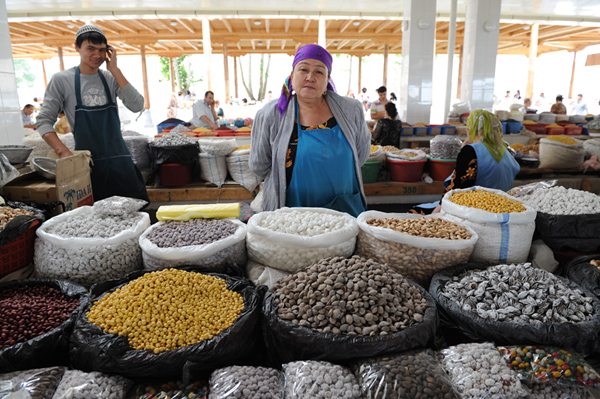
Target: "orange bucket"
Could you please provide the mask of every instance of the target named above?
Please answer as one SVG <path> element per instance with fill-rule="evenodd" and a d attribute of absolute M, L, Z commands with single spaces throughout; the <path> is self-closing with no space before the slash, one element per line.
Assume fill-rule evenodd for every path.
<path fill-rule="evenodd" d="M 456 159 L 442 159 L 432 158 L 429 160 L 430 174 L 431 178 L 435 181 L 443 181 L 452 174 L 456 166 Z"/>
<path fill-rule="evenodd" d="M 427 160 L 419 161 L 399 161 L 388 159 L 387 162 L 387 167 L 391 177 L 391 181 L 402 182 L 416 182 L 420 181 L 423 172 L 424 166 Z"/>

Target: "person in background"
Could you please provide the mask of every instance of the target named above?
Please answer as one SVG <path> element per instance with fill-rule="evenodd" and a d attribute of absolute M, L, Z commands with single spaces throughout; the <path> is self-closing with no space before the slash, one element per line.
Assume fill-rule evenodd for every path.
<path fill-rule="evenodd" d="M 371 116 L 370 109 L 371 103 L 366 100 L 362 100 L 363 108 L 366 122 L 371 120 Z"/>
<path fill-rule="evenodd" d="M 506 91 L 505 99 L 506 97 L 506 99 L 510 99 L 510 91 Z"/>
<path fill-rule="evenodd" d="M 522 99 L 521 98 L 520 90 L 517 90 L 514 96 L 514 99 L 518 100 Z"/>
<path fill-rule="evenodd" d="M 541 107 L 545 105 L 546 103 L 546 101 L 544 93 L 540 93 L 540 94 L 537 100 L 536 101 L 535 105 L 539 107 Z"/>
<path fill-rule="evenodd" d="M 446 192 L 455 189 L 462 189 L 474 186 L 479 186 L 506 191 L 511 188 L 514 180 L 520 169 L 519 165 L 512 155 L 507 151 L 507 145 L 503 139 L 503 131 L 501 123 L 497 116 L 485 110 L 476 110 L 470 114 L 467 120 L 467 126 L 469 130 L 469 135 L 457 157 L 456 168 L 450 179 L 450 184 L 446 187 Z M 441 204 L 434 210 L 435 214 L 441 210 Z"/>
<path fill-rule="evenodd" d="M 217 129 L 218 127 L 215 122 L 217 118 L 215 107 L 214 93 L 211 91 L 207 91 L 203 100 L 196 101 L 193 106 L 193 116 L 189 123 L 190 127 L 196 128 L 201 127 L 209 129 Z"/>
<path fill-rule="evenodd" d="M 390 101 L 395 102 L 397 101 L 397 97 L 396 97 L 395 93 L 392 92 L 390 95 Z"/>
<path fill-rule="evenodd" d="M 365 122 L 361 102 L 337 94 L 331 78 L 332 58 L 325 48 L 315 44 L 308 44 L 299 48 L 294 57 L 291 74 L 286 79 L 278 102 L 270 102 L 257 112 L 253 127 L 249 165 L 253 172 L 264 179 L 263 211 L 271 211 L 283 207 L 322 207 L 345 212 L 355 216 L 366 210 L 366 199 L 363 192 L 361 168 L 370 155 L 370 133 Z"/>
<path fill-rule="evenodd" d="M 550 112 L 556 114 L 566 115 L 567 114 L 567 110 L 565 106 L 562 102 L 563 100 L 563 96 L 559 94 L 556 98 L 556 103 L 551 106 Z"/>
<path fill-rule="evenodd" d="M 371 117 L 373 120 L 377 120 L 381 119 L 385 117 L 385 106 L 388 102 L 386 94 L 387 94 L 387 90 L 385 86 L 381 86 L 376 90 L 379 96 L 378 100 L 371 104 Z"/>
<path fill-rule="evenodd" d="M 361 90 L 361 92 L 359 95 L 359 100 L 364 103 L 364 101 L 368 101 L 370 105 L 370 100 L 368 95 L 367 92 L 367 88 L 363 87 Z"/>
<path fill-rule="evenodd" d="M 93 25 L 84 25 L 78 29 L 75 40 L 75 50 L 80 54 L 80 63 L 77 67 L 56 73 L 48 84 L 44 97 L 45 103 L 38 117 L 38 132 L 62 159 L 73 154 L 58 137 L 53 126 L 61 109 L 65 112 L 75 140 L 75 150 L 90 150 L 93 162 L 91 177 L 93 196 L 95 201 L 116 195 L 142 199 L 149 202 L 143 177 L 135 165 L 123 139 L 116 98 L 119 97 L 129 110 L 136 113 L 144 108 L 144 98 L 126 79 L 117 63 L 117 52 L 115 48 L 107 44 L 107 39 L 101 29 Z M 106 71 L 99 68 L 105 64 Z"/>
<path fill-rule="evenodd" d="M 32 115 L 34 111 L 34 107 L 32 104 L 29 104 L 25 105 L 21 112 L 23 127 L 28 128 L 34 129 L 36 128 L 36 124 L 32 121 L 31 115 Z"/>
<path fill-rule="evenodd" d="M 374 142 L 381 144 L 383 146 L 391 145 L 400 148 L 400 139 L 402 128 L 402 123 L 399 117 L 395 103 L 389 102 L 385 105 L 386 116 L 378 121 L 372 136 Z"/>
<path fill-rule="evenodd" d="M 268 91 L 267 96 L 267 102 L 270 101 L 274 100 L 273 99 L 272 91 Z"/>
<path fill-rule="evenodd" d="M 170 100 L 167 108 L 168 110 L 167 114 L 167 118 L 176 118 L 177 114 L 178 103 L 176 93 L 172 92 Z"/>
<path fill-rule="evenodd" d="M 577 97 L 577 101 L 573 106 L 571 112 L 572 115 L 587 115 L 588 111 L 588 108 L 586 103 L 582 101 L 583 95 L 578 93 Z"/>
<path fill-rule="evenodd" d="M 189 101 L 192 97 L 191 91 L 189 90 L 187 90 L 185 98 L 186 101 Z"/>
<path fill-rule="evenodd" d="M 216 114 L 218 119 L 222 119 L 224 116 L 224 112 L 222 108 L 221 109 L 219 100 L 215 100 L 215 104 Z"/>
<path fill-rule="evenodd" d="M 346 96 L 351 98 L 355 98 L 355 94 L 354 96 L 352 89 L 348 89 L 347 94 Z"/>
<path fill-rule="evenodd" d="M 59 119 L 54 126 L 56 133 L 60 134 L 64 134 L 71 133 L 71 129 L 68 122 L 67 118 L 64 112 L 64 110 L 60 110 L 58 114 Z"/>
<path fill-rule="evenodd" d="M 526 113 L 530 113 L 534 114 L 538 111 L 530 108 L 532 104 L 532 102 L 530 98 L 525 98 L 523 104 L 524 104 L 525 112 Z"/>

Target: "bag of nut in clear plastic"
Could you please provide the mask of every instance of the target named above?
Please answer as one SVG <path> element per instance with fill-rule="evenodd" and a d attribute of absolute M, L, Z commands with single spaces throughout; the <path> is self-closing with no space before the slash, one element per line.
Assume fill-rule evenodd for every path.
<path fill-rule="evenodd" d="M 360 388 L 355 377 L 349 369 L 329 362 L 307 360 L 309 361 L 297 361 L 288 363 L 283 366 L 285 381 L 285 399 L 360 399 L 361 395 Z"/>
<path fill-rule="evenodd" d="M 284 381 L 282 372 L 273 368 L 244 366 L 231 366 L 215 370 L 211 375 L 209 385 L 209 399 L 245 398 L 266 399 L 283 399 L 284 387 Z"/>
<path fill-rule="evenodd" d="M 22 398 L 51 399 L 63 375 L 64 371 L 64 367 L 51 367 L 45 368 L 33 369 L 0 374 L 0 398 L 16 398 L 14 399 Z"/>
<path fill-rule="evenodd" d="M 455 399 L 459 398 L 450 379 L 431 349 L 415 350 L 392 355 L 373 358 L 361 359 L 353 364 L 352 369 L 357 379 L 364 397 L 375 399 Z"/>
<path fill-rule="evenodd" d="M 66 370 L 54 394 L 53 399 L 85 399 L 92 398 L 115 399 L 124 399 L 127 392 L 132 383 L 131 381 L 121 376 L 117 375 L 112 376 L 98 372 L 85 372 L 77 370 Z"/>

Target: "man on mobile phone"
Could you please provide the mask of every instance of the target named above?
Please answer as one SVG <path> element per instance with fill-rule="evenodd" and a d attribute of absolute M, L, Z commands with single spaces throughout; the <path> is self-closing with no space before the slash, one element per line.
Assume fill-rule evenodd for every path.
<path fill-rule="evenodd" d="M 126 107 L 134 113 L 143 110 L 144 98 L 126 79 L 117 64 L 116 50 L 107 43 L 106 37 L 100 28 L 92 25 L 83 25 L 77 32 L 75 40 L 75 49 L 80 55 L 80 66 L 56 73 L 48 84 L 44 98 L 44 105 L 37 119 L 37 128 L 40 134 L 61 158 L 73 155 L 58 137 L 53 126 L 61 109 L 64 111 L 75 138 L 75 150 L 90 150 L 93 162 L 91 177 L 94 201 L 116 195 L 142 199 L 149 201 L 143 178 L 134 164 L 122 136 L 116 100 L 117 95 Z M 99 69 L 106 62 L 106 71 Z"/>

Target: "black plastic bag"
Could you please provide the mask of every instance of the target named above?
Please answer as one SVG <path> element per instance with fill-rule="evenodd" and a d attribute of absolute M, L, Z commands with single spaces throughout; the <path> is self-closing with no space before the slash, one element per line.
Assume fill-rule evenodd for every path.
<path fill-rule="evenodd" d="M 244 301 L 244 309 L 234 324 L 214 338 L 178 349 L 161 352 L 157 354 L 149 350 L 137 350 L 130 347 L 126 337 L 119 335 L 106 333 L 99 327 L 88 322 L 85 314 L 91 308 L 92 303 L 101 299 L 110 292 L 151 271 L 136 271 L 121 279 L 107 281 L 94 285 L 91 290 L 91 301 L 76 322 L 71 341 L 70 354 L 73 367 L 85 371 L 98 371 L 122 375 L 129 378 L 183 378 L 187 380 L 203 371 L 235 364 L 238 359 L 246 359 L 252 352 L 258 335 L 256 330 L 260 313 L 261 296 L 252 282 L 247 279 L 212 273 L 203 273 L 226 280 L 228 289 L 242 294 Z M 190 267 L 177 268 L 196 273 L 196 268 Z"/>
<path fill-rule="evenodd" d="M 560 251 L 574 251 L 588 253 L 600 251 L 600 213 L 596 214 L 574 215 L 554 215 L 538 212 L 536 219 L 536 230 L 539 234 L 541 239 L 551 248 Z"/>
<path fill-rule="evenodd" d="M 387 335 L 375 336 L 340 335 L 316 331 L 306 327 L 300 326 L 279 317 L 277 307 L 274 303 L 275 294 L 270 291 L 266 293 L 263 303 L 261 324 L 266 345 L 269 352 L 273 355 L 278 356 L 281 364 L 296 360 L 324 360 L 333 362 L 343 360 L 376 356 L 418 348 L 425 348 L 432 344 L 436 333 L 437 323 L 436 303 L 428 292 L 423 288 L 407 279 L 408 283 L 419 288 L 420 293 L 426 300 L 426 308 L 423 321 L 398 332 Z"/>
<path fill-rule="evenodd" d="M 42 224 L 46 219 L 44 212 L 36 207 L 19 202 L 9 202 L 11 201 L 1 204 L 0 207 L 20 208 L 34 213 L 33 215 L 20 215 L 14 218 L 4 225 L 4 227 L 0 229 L 0 247 L 20 236 L 38 219 Z"/>
<path fill-rule="evenodd" d="M 402 126 L 402 122 L 399 120 L 381 119 L 377 122 L 381 124 L 380 132 L 377 141 L 383 146 L 395 146 L 396 148 L 400 148 L 400 141 Z"/>
<path fill-rule="evenodd" d="M 496 263 L 470 263 L 451 267 L 435 274 L 430 284 L 429 291 L 438 304 L 438 312 L 440 320 L 440 331 L 447 326 L 456 330 L 465 336 L 477 342 L 492 341 L 498 345 L 511 345 L 517 342 L 525 342 L 529 344 L 554 345 L 578 352 L 585 356 L 595 353 L 600 353 L 600 341 L 597 336 L 600 329 L 600 300 L 589 291 L 574 283 L 562 277 L 557 277 L 571 289 L 579 289 L 587 296 L 593 298 L 594 318 L 590 321 L 575 323 L 558 323 L 534 324 L 496 321 L 489 319 L 485 319 L 473 312 L 464 310 L 458 303 L 442 295 L 444 287 L 454 277 L 466 271 L 477 269 L 483 270 Z"/>
<path fill-rule="evenodd" d="M 178 164 L 192 167 L 192 176 L 199 176 L 200 172 L 199 155 L 199 147 L 197 141 L 196 143 L 177 146 L 157 146 L 153 143 L 149 144 L 148 148 L 151 166 L 151 172 L 147 184 L 151 184 L 154 180 L 158 171 L 159 166 L 163 164 Z"/>
<path fill-rule="evenodd" d="M 590 291 L 595 295 L 600 298 L 600 270 L 595 266 L 590 263 L 591 260 L 596 259 L 600 260 L 600 255 L 581 256 L 577 257 L 572 260 L 562 269 L 562 273 L 565 277 L 581 287 Z"/>
<path fill-rule="evenodd" d="M 66 280 L 38 279 L 18 280 L 0 283 L 0 291 L 7 289 L 25 286 L 47 286 L 58 290 L 70 297 L 79 299 L 79 305 L 67 320 L 53 330 L 24 342 L 19 343 L 7 348 L 0 348 L 0 373 L 51 366 L 68 364 L 69 346 L 69 339 L 75 323 L 84 308 L 89 302 L 89 293 L 83 286 Z"/>

